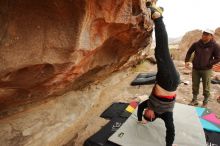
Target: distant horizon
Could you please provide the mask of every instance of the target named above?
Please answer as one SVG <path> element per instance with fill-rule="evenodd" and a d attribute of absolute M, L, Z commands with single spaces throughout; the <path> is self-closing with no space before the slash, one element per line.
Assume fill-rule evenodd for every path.
<path fill-rule="evenodd" d="M 212 29 L 214 32 L 219 26 L 220 28 L 220 19 L 218 19 L 220 15 L 218 11 L 220 2 L 219 0 L 208 0 L 210 1 L 204 0 L 158 0 L 158 6 L 160 6 L 164 7 L 164 11 L 163 16 L 164 16 L 164 20 L 167 30 L 169 38 L 176 38 L 181 37 L 186 33 L 193 30 L 200 29 L 198 30 L 203 30 L 207 28 Z"/>

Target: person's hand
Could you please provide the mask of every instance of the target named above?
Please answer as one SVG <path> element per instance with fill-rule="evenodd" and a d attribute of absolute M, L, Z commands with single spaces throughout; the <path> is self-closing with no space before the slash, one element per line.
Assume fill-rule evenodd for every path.
<path fill-rule="evenodd" d="M 185 68 L 190 69 L 191 67 L 191 63 L 189 62 L 185 62 Z"/>
<path fill-rule="evenodd" d="M 172 146 L 179 146 L 176 144 L 172 144 Z"/>
<path fill-rule="evenodd" d="M 146 109 L 145 113 L 144 113 L 146 117 L 148 117 L 151 121 L 155 118 L 155 114 L 153 110 L 149 109 Z"/>
<path fill-rule="evenodd" d="M 147 124 L 147 121 L 145 120 L 141 120 L 143 121 L 138 121 L 139 124 Z"/>

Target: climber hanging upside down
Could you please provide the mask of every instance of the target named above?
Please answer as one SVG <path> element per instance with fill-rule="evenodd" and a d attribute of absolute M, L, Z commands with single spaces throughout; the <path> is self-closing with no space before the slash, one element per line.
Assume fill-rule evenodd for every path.
<path fill-rule="evenodd" d="M 173 118 L 173 110 L 175 102 L 176 96 L 176 91 L 180 81 L 180 77 L 175 67 L 170 55 L 168 45 L 168 38 L 165 26 L 163 21 L 162 10 L 161 8 L 156 6 L 156 0 L 146 1 L 146 6 L 150 9 L 151 13 L 151 19 L 153 20 L 155 27 L 155 33 L 156 43 L 155 52 L 155 56 L 157 63 L 157 69 L 156 82 L 153 88 L 148 100 L 143 101 L 138 107 L 137 116 L 138 114 L 138 122 L 144 124 L 148 121 L 153 121 L 157 118 L 161 118 L 165 122 L 166 130 L 166 146 L 172 146 L 174 141 L 175 134 L 175 130 Z M 144 115 L 144 119 L 142 119 L 143 112 L 145 109 Z"/>

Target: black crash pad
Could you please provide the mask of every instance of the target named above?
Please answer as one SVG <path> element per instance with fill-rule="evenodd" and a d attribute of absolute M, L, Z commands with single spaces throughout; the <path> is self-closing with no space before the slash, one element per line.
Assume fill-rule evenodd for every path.
<path fill-rule="evenodd" d="M 101 117 L 107 119 L 111 119 L 115 117 L 119 117 L 125 110 L 129 104 L 130 103 L 116 102 L 114 103 L 107 108 L 100 116 Z"/>
<path fill-rule="evenodd" d="M 156 80 L 156 76 L 151 76 L 153 77 L 143 78 L 135 78 L 131 83 L 132 86 L 141 85 L 147 85 L 154 84 Z"/>
<path fill-rule="evenodd" d="M 207 146 L 220 146 L 220 133 L 216 132 L 212 132 L 207 130 L 203 130 L 205 131 L 206 140 L 207 142 Z"/>
<path fill-rule="evenodd" d="M 116 131 L 117 131 L 126 120 L 126 118 L 116 117 L 118 118 L 114 118 L 108 123 L 97 132 L 93 135 L 90 137 L 85 141 L 83 146 L 118 146 L 118 145 L 113 143 L 109 141 L 108 140 L 109 137 Z"/>
<path fill-rule="evenodd" d="M 220 84 L 220 80 L 212 79 L 211 82 L 213 84 Z"/>
<path fill-rule="evenodd" d="M 154 76 L 156 76 L 157 73 L 156 72 L 153 72 L 149 73 L 139 73 L 136 78 L 148 78 Z"/>

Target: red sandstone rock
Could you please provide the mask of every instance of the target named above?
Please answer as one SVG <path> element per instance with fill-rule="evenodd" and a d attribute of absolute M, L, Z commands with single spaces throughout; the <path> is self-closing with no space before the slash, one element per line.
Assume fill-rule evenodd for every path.
<path fill-rule="evenodd" d="M 7 112 L 12 107 L 20 106 L 32 102 L 39 101 L 48 97 L 62 94 L 69 90 L 75 90 L 84 86 L 100 77 L 117 70 L 127 62 L 131 56 L 135 55 L 141 49 L 146 47 L 150 42 L 151 32 L 147 32 L 142 26 L 144 17 L 140 15 L 142 6 L 139 0 L 125 1 L 127 0 L 91 0 L 87 1 L 81 0 L 67 1 L 45 0 L 31 1 L 27 0 L 17 1 L 7 1 L 0 1 L 0 32 L 0 92 L 0 112 Z M 145 23 L 152 25 L 149 19 L 145 18 Z"/>

